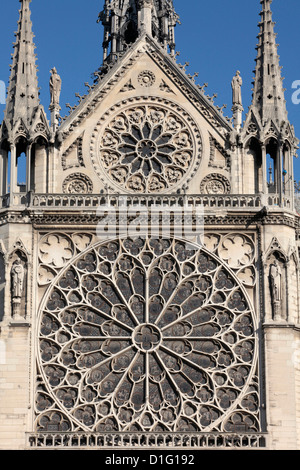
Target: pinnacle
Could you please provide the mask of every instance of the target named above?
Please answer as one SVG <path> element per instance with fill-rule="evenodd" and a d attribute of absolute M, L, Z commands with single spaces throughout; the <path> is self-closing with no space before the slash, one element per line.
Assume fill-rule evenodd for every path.
<path fill-rule="evenodd" d="M 5 120 L 12 129 L 20 118 L 28 128 L 29 127 L 34 111 L 39 105 L 39 90 L 38 85 L 35 46 L 33 40 L 34 36 L 32 30 L 31 13 L 29 5 L 32 0 L 20 0 L 21 4 L 19 12 L 18 30 L 15 34 L 16 40 L 13 44 L 14 53 L 12 54 L 13 60 L 11 67 L 11 71 L 8 89 L 8 98 L 5 113 Z"/>
<path fill-rule="evenodd" d="M 252 107 L 256 108 L 264 124 L 270 119 L 280 124 L 284 121 L 287 121 L 287 113 L 281 74 L 281 67 L 279 62 L 278 47 L 276 40 L 277 35 L 274 30 L 275 24 L 272 19 L 272 12 L 271 8 L 272 0 L 260 0 L 262 7 L 260 14 L 261 20 L 258 24 L 259 28 L 258 41 L 256 48 L 257 52 L 253 94 Z"/>

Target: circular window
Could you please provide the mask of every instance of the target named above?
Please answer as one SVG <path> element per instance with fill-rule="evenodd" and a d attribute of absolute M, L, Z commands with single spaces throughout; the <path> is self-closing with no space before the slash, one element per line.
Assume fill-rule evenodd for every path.
<path fill-rule="evenodd" d="M 92 146 L 92 159 L 96 170 L 102 178 L 104 173 L 111 184 L 119 186 L 127 192 L 160 193 L 180 186 L 193 175 L 201 158 L 202 149 L 201 140 L 198 128 L 190 116 L 180 108 L 169 102 L 169 106 L 158 102 L 153 98 L 153 102 L 141 103 L 123 107 L 121 111 L 117 107 L 113 107 L 105 116 L 95 131 L 97 137 Z"/>
<path fill-rule="evenodd" d="M 40 378 L 36 401 L 37 427 L 39 431 L 81 430 L 99 432 L 124 431 L 170 431 L 174 432 L 219 430 L 228 432 L 240 430 L 253 432 L 258 430 L 258 395 L 256 371 L 256 328 L 252 309 L 245 290 L 229 268 L 217 257 L 196 245 L 186 245 L 180 240 L 144 239 L 127 239 L 99 243 L 78 256 L 61 272 L 46 294 L 40 317 L 39 336 L 39 364 Z"/>

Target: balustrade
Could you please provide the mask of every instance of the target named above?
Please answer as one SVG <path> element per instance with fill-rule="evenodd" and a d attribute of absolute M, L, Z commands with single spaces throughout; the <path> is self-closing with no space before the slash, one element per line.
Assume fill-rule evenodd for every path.
<path fill-rule="evenodd" d="M 31 193 L 20 193 L 8 194 L 0 197 L 0 209 L 6 209 L 10 207 L 28 207 L 32 209 L 92 209 L 96 210 L 102 207 L 125 208 L 178 208 L 186 207 L 193 208 L 202 207 L 207 210 L 212 209 L 258 210 L 266 206 L 271 208 L 276 207 L 281 208 L 292 209 L 293 205 L 292 198 L 283 197 L 281 204 L 279 195 L 275 194 L 261 195 L 236 195 L 232 194 L 228 195 L 120 195 L 116 194 L 112 195 L 68 194 L 38 194 L 30 192 Z"/>
<path fill-rule="evenodd" d="M 103 448 L 101 449 L 122 448 L 126 449 L 131 448 L 145 449 L 150 448 L 170 449 L 171 448 L 178 449 L 182 448 L 187 449 L 208 448 L 224 448 L 262 449 L 266 447 L 266 435 L 262 433 L 239 434 L 227 433 L 151 433 L 128 432 L 124 433 L 119 432 L 111 433 L 52 433 L 33 433 L 27 435 L 27 446 L 30 448 L 74 448 Z"/>

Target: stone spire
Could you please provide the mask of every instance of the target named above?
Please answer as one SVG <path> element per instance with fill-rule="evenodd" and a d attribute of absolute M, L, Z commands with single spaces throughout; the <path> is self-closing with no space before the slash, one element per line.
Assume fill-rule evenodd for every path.
<path fill-rule="evenodd" d="M 35 109 L 40 105 L 36 63 L 35 46 L 33 40 L 34 36 L 32 31 L 32 27 L 30 5 L 31 0 L 19 0 L 21 4 L 19 21 L 18 22 L 18 30 L 15 34 L 16 38 L 14 45 L 13 61 L 11 67 L 11 72 L 9 81 L 7 101 L 4 117 L 8 130 L 12 130 L 18 121 L 22 120 L 23 124 L 29 129 Z"/>
<path fill-rule="evenodd" d="M 280 125 L 288 120 L 287 115 L 286 103 L 284 95 L 278 51 L 278 46 L 276 43 L 276 35 L 274 31 L 275 24 L 272 19 L 272 13 L 271 8 L 272 0 L 260 0 L 262 7 L 260 14 L 261 18 L 259 25 L 260 31 L 258 35 L 257 55 L 254 84 L 252 105 L 256 110 L 260 116 L 263 125 L 270 119 Z"/>
<path fill-rule="evenodd" d="M 147 34 L 156 40 L 162 46 L 172 54 L 174 53 L 175 47 L 174 28 L 179 21 L 179 17 L 175 12 L 173 4 L 173 0 L 105 0 L 104 10 L 99 15 L 98 22 L 102 22 L 104 29 L 103 54 L 103 62 L 115 60 L 120 52 L 124 51 L 128 45 L 136 41 L 136 39 L 144 34 Z"/>

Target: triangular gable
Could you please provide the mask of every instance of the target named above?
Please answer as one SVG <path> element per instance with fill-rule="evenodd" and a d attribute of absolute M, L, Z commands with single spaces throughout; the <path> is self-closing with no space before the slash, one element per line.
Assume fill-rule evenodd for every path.
<path fill-rule="evenodd" d="M 273 120 L 269 119 L 266 123 L 264 129 L 264 133 L 266 138 L 272 138 L 272 137 L 276 139 L 280 136 L 280 130 L 278 127 L 278 126 Z"/>
<path fill-rule="evenodd" d="M 12 130 L 12 134 L 15 138 L 22 137 L 26 138 L 27 139 L 29 135 L 29 131 L 26 125 L 21 117 L 19 118 L 18 118 L 14 125 Z"/>
<path fill-rule="evenodd" d="M 277 237 L 273 237 L 270 244 L 268 248 L 265 252 L 262 259 L 264 264 L 268 261 L 272 254 L 276 253 L 278 254 L 280 258 L 286 262 L 288 259 L 288 257 L 285 251 L 278 240 Z"/>
<path fill-rule="evenodd" d="M 124 54 L 122 58 L 107 71 L 96 85 L 90 86 L 88 94 L 74 107 L 70 107 L 71 111 L 69 115 L 63 121 L 58 131 L 65 138 L 99 107 L 99 105 L 111 90 L 115 88 L 122 80 L 130 68 L 141 59 L 141 57 L 146 53 L 165 74 L 168 79 L 162 79 L 160 83 L 160 88 L 168 93 L 172 95 L 177 88 L 185 97 L 217 132 L 223 137 L 233 129 L 229 119 L 224 117 L 220 108 L 214 105 L 211 99 L 204 94 L 203 87 L 198 87 L 194 82 L 193 77 L 187 75 L 183 69 L 178 65 L 174 59 L 170 56 L 148 36 L 143 36 Z M 122 86 L 120 92 L 125 92 L 129 89 L 135 89 L 129 78 Z"/>
<path fill-rule="evenodd" d="M 84 132 L 74 140 L 66 149 L 63 153 L 62 156 L 62 165 L 64 170 L 73 168 L 84 167 L 85 165 L 83 159 L 82 143 L 83 139 Z"/>
<path fill-rule="evenodd" d="M 252 137 L 259 138 L 259 135 L 262 129 L 262 126 L 260 117 L 256 110 L 254 108 L 250 108 L 249 113 L 248 113 L 243 127 L 242 134 L 242 139 L 245 141 L 252 138 Z"/>
<path fill-rule="evenodd" d="M 32 123 L 30 129 L 30 135 L 34 138 L 41 136 L 47 139 L 50 135 L 50 130 L 48 121 L 43 107 L 39 106 L 35 111 L 32 119 Z"/>

